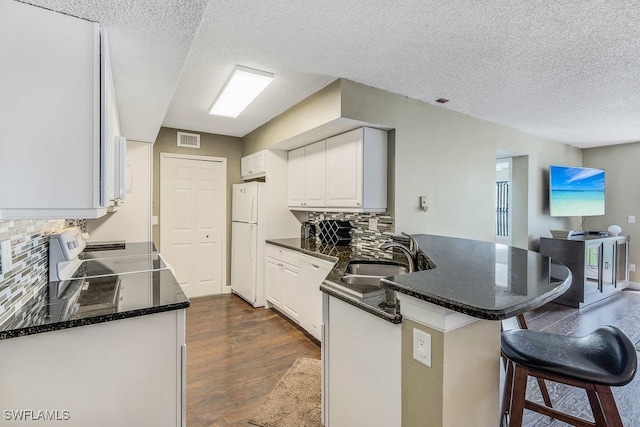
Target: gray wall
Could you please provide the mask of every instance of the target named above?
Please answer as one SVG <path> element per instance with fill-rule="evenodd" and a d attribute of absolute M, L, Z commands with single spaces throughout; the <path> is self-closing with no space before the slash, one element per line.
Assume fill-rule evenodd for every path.
<path fill-rule="evenodd" d="M 588 217 L 585 222 L 585 230 L 606 230 L 612 224 L 619 225 L 622 229 L 622 234 L 630 236 L 630 263 L 636 264 L 636 269 L 640 268 L 640 251 L 636 248 L 640 247 L 640 200 L 639 191 L 637 186 L 640 182 L 640 142 L 634 143 L 592 148 L 583 150 L 583 166 L 605 169 L 606 191 L 606 216 Z M 634 282 L 640 282 L 640 271 L 630 272 L 630 280 Z M 636 216 L 636 224 L 630 224 L 626 221 L 629 215 Z"/>
<path fill-rule="evenodd" d="M 489 241 L 495 239 L 495 161 L 498 150 L 516 153 L 529 161 L 525 168 L 527 175 L 526 209 L 520 208 L 518 221 L 528 229 L 528 246 L 535 249 L 539 237 L 549 235 L 549 229 L 566 229 L 572 227 L 571 220 L 548 217 L 546 174 L 550 163 L 580 165 L 582 155 L 579 149 L 470 116 L 349 81 L 343 80 L 341 84 L 342 116 L 351 119 L 395 128 L 395 213 L 396 231 L 445 235 Z M 418 208 L 418 198 L 423 195 L 427 197 L 429 209 L 426 214 Z"/>
<path fill-rule="evenodd" d="M 227 159 L 227 227 L 226 233 L 227 239 L 227 276 L 225 285 L 229 284 L 231 253 L 231 212 L 232 184 L 241 183 L 240 160 L 242 156 L 242 142 L 240 138 L 188 131 L 190 133 L 199 133 L 201 136 L 200 149 L 177 147 L 177 129 L 167 128 L 161 128 L 153 148 L 153 196 L 152 215 L 160 216 L 160 188 L 159 184 L 160 172 L 160 152 L 204 156 L 221 157 Z M 160 248 L 159 225 L 153 225 L 153 240 L 157 248 Z"/>

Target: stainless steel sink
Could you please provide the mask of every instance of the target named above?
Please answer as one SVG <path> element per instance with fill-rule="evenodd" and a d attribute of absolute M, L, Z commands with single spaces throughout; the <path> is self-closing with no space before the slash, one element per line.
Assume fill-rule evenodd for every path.
<path fill-rule="evenodd" d="M 344 283 L 355 285 L 366 285 L 379 287 L 381 278 L 391 276 L 402 274 L 409 272 L 409 268 L 403 265 L 388 261 L 351 261 L 347 266 L 341 280 Z"/>
<path fill-rule="evenodd" d="M 348 264 L 344 274 L 346 276 L 350 275 L 361 276 L 374 276 L 379 278 L 407 273 L 409 271 L 406 266 L 391 262 L 379 261 L 353 261 Z"/>
<path fill-rule="evenodd" d="M 378 286 L 381 278 L 380 276 L 366 276 L 350 275 L 346 275 L 341 278 L 342 282 L 353 285 L 365 285 Z"/>

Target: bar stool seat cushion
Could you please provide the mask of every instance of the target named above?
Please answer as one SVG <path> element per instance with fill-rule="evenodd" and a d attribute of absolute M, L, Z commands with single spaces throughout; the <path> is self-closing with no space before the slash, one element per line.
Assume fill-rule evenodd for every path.
<path fill-rule="evenodd" d="M 507 358 L 526 367 L 588 382 L 610 386 L 624 386 L 633 380 L 637 367 L 637 357 L 634 345 L 624 332 L 613 326 L 605 326 L 595 330 L 588 335 L 576 337 L 522 329 L 503 331 L 501 338 L 501 345 L 502 351 Z"/>

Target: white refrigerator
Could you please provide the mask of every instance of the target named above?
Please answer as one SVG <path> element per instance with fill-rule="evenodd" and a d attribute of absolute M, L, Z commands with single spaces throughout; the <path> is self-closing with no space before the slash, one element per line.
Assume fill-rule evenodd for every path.
<path fill-rule="evenodd" d="M 231 290 L 255 307 L 261 307 L 265 305 L 264 264 L 265 260 L 265 242 L 266 234 L 265 227 L 266 217 L 265 210 L 266 204 L 265 195 L 265 183 L 259 182 L 249 182 L 233 185 L 232 202 L 232 230 L 231 277 Z"/>

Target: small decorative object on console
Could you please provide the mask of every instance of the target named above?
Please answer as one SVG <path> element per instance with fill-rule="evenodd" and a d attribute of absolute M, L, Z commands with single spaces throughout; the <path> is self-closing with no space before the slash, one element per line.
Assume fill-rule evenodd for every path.
<path fill-rule="evenodd" d="M 610 225 L 608 229 L 609 235 L 614 236 L 618 236 L 622 230 L 622 229 L 620 226 L 616 225 Z"/>

